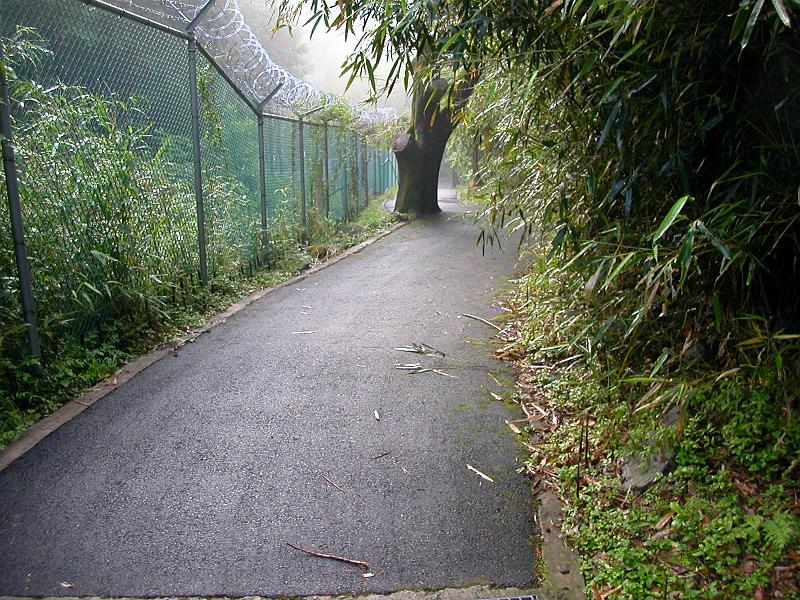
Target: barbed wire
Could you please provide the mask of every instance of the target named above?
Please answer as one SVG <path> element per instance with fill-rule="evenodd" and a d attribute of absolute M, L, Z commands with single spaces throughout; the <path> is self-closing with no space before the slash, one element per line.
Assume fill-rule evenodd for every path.
<path fill-rule="evenodd" d="M 280 89 L 266 105 L 271 112 L 296 113 L 333 102 L 334 95 L 318 89 L 274 62 L 248 23 L 238 4 L 238 0 L 215 0 L 204 15 L 196 31 L 197 39 L 237 86 L 254 104 L 258 104 L 280 85 Z M 207 0 L 106 0 L 113 4 L 173 27 L 182 30 L 197 16 Z M 361 125 L 367 126 L 383 118 L 381 111 L 371 113 L 351 103 Z"/>

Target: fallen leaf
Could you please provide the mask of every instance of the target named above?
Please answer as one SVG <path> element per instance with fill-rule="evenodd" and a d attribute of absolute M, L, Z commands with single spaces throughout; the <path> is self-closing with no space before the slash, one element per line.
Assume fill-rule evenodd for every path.
<path fill-rule="evenodd" d="M 473 465 L 467 464 L 466 467 L 478 475 L 482 478 L 490 482 L 494 483 L 494 480 L 490 477 L 472 466 Z"/>
<path fill-rule="evenodd" d="M 670 511 L 662 517 L 656 525 L 656 529 L 662 530 L 670 520 L 675 516 L 675 511 Z"/>
<path fill-rule="evenodd" d="M 734 478 L 733 481 L 734 484 L 737 488 L 744 496 L 748 496 L 752 495 L 755 491 L 754 487 L 741 480 L 737 478 Z"/>
<path fill-rule="evenodd" d="M 519 427 L 518 427 L 513 423 L 508 420 L 505 420 L 505 422 L 510 429 L 515 433 L 517 434 L 521 434 L 522 433 Z"/>
<path fill-rule="evenodd" d="M 655 540 L 668 537 L 672 534 L 674 530 L 672 528 L 668 528 L 657 532 L 649 538 L 652 540 Z"/>
<path fill-rule="evenodd" d="M 605 600 L 611 596 L 622 590 L 622 586 L 618 586 L 608 589 L 605 590 L 600 593 L 601 595 L 602 600 Z"/>

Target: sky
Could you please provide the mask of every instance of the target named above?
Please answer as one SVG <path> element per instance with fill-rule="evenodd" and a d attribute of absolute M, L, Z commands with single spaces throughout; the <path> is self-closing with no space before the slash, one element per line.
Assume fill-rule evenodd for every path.
<path fill-rule="evenodd" d="M 339 31 L 331 32 L 316 32 L 312 38 L 308 39 L 308 31 L 301 29 L 295 35 L 303 35 L 307 41 L 309 64 L 311 69 L 307 79 L 311 84 L 320 89 L 341 95 L 345 95 L 351 99 L 358 102 L 366 99 L 370 94 L 370 87 L 366 80 L 354 81 L 350 91 L 346 93 L 344 89 L 350 74 L 340 78 L 341 65 L 355 46 L 356 39 L 352 38 L 345 41 L 343 32 Z M 402 81 L 398 90 L 393 92 L 389 98 L 381 98 L 378 103 L 378 107 L 390 106 L 401 112 L 410 107 L 406 93 L 402 89 Z M 382 74 L 384 79 L 388 72 L 388 67 L 384 65 L 376 73 L 376 78 L 380 79 Z"/>
<path fill-rule="evenodd" d="M 354 81 L 349 90 L 344 92 L 349 76 L 340 76 L 342 64 L 355 47 L 357 39 L 351 36 L 345 41 L 344 31 L 326 31 L 320 27 L 310 36 L 311 26 L 303 26 L 302 21 L 292 27 L 292 37 L 304 49 L 303 58 L 308 70 L 302 77 L 318 89 L 344 96 L 356 103 L 361 103 L 369 97 L 370 93 L 369 83 L 366 79 Z M 239 0 L 240 8 L 251 27 L 258 34 L 268 51 L 272 42 L 269 31 L 270 24 L 274 23 L 274 10 L 272 0 Z M 377 104 L 377 108 L 389 106 L 401 113 L 410 109 L 410 104 L 401 83 L 389 98 L 380 98 Z M 389 66 L 381 66 L 375 73 L 378 80 L 388 73 Z M 276 63 L 281 64 L 277 51 L 272 56 Z"/>

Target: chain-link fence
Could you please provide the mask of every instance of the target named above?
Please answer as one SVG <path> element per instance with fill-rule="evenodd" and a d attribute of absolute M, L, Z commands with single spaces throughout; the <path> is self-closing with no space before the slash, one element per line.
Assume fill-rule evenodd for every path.
<path fill-rule="evenodd" d="M 0 191 L 10 199 L 0 207 L 0 324 L 4 332 L 27 323 L 31 351 L 38 355 L 35 314 L 42 321 L 62 320 L 70 332 L 81 337 L 107 321 L 137 313 L 154 320 L 168 306 L 190 303 L 198 292 L 218 281 L 246 276 L 267 263 L 282 244 L 295 244 L 304 238 L 310 219 L 323 217 L 339 223 L 352 217 L 369 199 L 394 185 L 395 175 L 390 151 L 369 146 L 356 130 L 265 112 L 288 104 L 286 89 L 297 97 L 324 102 L 325 96 L 272 67 L 255 71 L 245 55 L 253 52 L 252 37 L 230 13 L 233 0 L 190 3 L 170 0 L 118 0 L 111 4 L 90 0 L 0 0 L 0 39 L 24 38 L 27 42 L 7 45 L 13 55 L 1 57 L 10 100 L 2 103 L 9 132 L 4 131 L 4 167 Z M 234 52 L 237 39 L 247 52 Z"/>

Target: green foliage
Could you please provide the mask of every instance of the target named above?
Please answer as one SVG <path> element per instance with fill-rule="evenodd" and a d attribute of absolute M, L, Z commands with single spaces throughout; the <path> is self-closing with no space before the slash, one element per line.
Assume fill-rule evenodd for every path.
<path fill-rule="evenodd" d="M 470 163 L 470 149 L 479 139 L 481 160 L 477 196 L 486 201 L 484 243 L 502 226 L 517 230 L 530 241 L 536 257 L 515 301 L 522 319 L 517 352 L 526 363 L 553 367 L 558 379 L 539 383 L 565 422 L 547 441 L 549 463 L 567 465 L 559 471 L 560 485 L 570 503 L 573 538 L 583 553 L 588 588 L 629 598 L 660 598 L 670 593 L 685 598 L 752 597 L 777 591 L 798 594 L 790 567 L 797 562 L 798 509 L 791 499 L 797 476 L 799 439 L 797 373 L 798 275 L 800 151 L 794 114 L 798 109 L 797 35 L 767 3 L 564 2 L 558 7 L 528 5 L 529 17 L 516 25 L 496 18 L 495 48 L 502 48 L 502 60 L 488 62 L 453 147 L 462 168 Z M 674 469 L 641 498 L 624 498 L 616 491 L 620 458 L 648 443 L 666 411 L 678 409 L 678 423 L 655 436 L 659 444 L 676 448 Z M 581 418 L 591 419 L 592 451 L 599 457 L 581 470 L 576 459 Z M 671 525 L 654 525 L 671 510 Z M 581 485 L 580 498 L 574 500 L 577 479 Z"/>
<path fill-rule="evenodd" d="M 683 313 L 677 304 L 699 308 L 682 327 L 699 330 L 713 309 L 708 304 L 716 291 L 721 311 L 756 308 L 770 312 L 797 312 L 797 298 L 784 292 L 798 285 L 798 269 L 787 259 L 798 251 L 797 166 L 796 124 L 790 117 L 797 94 L 789 81 L 797 82 L 796 33 L 762 15 L 745 51 L 727 49 L 726 15 L 753 8 L 749 5 L 667 7 L 662 3 L 564 2 L 565 10 L 543 12 L 525 26 L 540 32 L 536 47 L 527 48 L 525 59 L 490 66 L 472 99 L 472 112 L 460 134 L 462 152 L 476 136 L 491 150 L 482 165 L 483 186 L 479 193 L 488 201 L 486 216 L 494 226 L 508 225 L 552 239 L 552 251 L 577 256 L 572 268 L 583 270 L 591 287 L 619 313 L 621 307 L 629 335 L 655 317 Z M 636 286 L 636 303 L 629 291 Z"/>
<path fill-rule="evenodd" d="M 534 403 L 552 413 L 559 424 L 544 435 L 533 435 L 540 450 L 529 459 L 528 470 L 538 476 L 547 476 L 541 465 L 557 465 L 556 480 L 567 503 L 568 533 L 581 553 L 588 591 L 614 592 L 621 598 L 701 598 L 766 596 L 779 591 L 787 597 L 797 593 L 793 572 L 800 540 L 800 510 L 794 498 L 800 462 L 800 421 L 797 417 L 800 347 L 792 338 L 731 347 L 728 359 L 739 366 L 721 371 L 711 370 L 705 360 L 669 353 L 637 355 L 647 340 L 636 337 L 632 350 L 622 351 L 626 328 L 608 325 L 602 341 L 593 342 L 603 317 L 585 293 L 585 279 L 571 266 L 572 257 L 546 256 L 546 246 L 508 300 L 515 315 L 516 349 L 507 351 L 520 358 L 521 390 L 535 394 Z M 620 459 L 640 452 L 655 439 L 658 446 L 675 450 L 671 470 L 640 496 L 620 490 Z M 660 429 L 655 425 L 671 403 L 684 407 L 676 425 Z M 578 450 L 584 421 L 589 422 L 588 462 L 584 463 Z"/>

